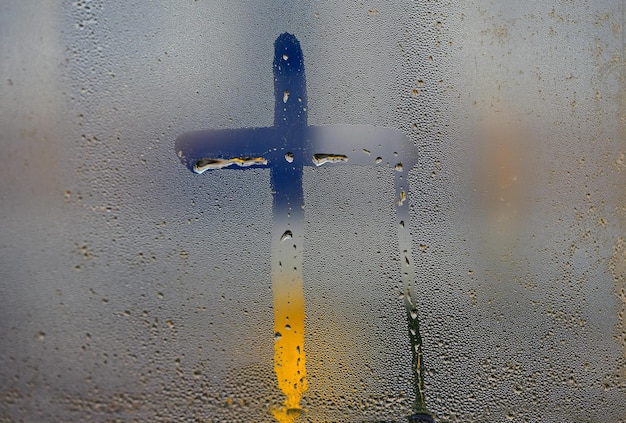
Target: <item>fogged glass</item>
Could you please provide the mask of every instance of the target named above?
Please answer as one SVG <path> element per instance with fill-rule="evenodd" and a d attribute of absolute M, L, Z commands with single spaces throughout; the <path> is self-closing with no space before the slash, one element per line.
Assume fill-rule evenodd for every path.
<path fill-rule="evenodd" d="M 411 416 L 441 422 L 622 422 L 626 417 L 626 112 L 624 3 L 615 0 L 600 2 L 344 2 L 226 2 L 116 3 L 96 1 L 7 3 L 0 5 L 0 374 L 0 421 L 312 421 L 406 421 Z"/>

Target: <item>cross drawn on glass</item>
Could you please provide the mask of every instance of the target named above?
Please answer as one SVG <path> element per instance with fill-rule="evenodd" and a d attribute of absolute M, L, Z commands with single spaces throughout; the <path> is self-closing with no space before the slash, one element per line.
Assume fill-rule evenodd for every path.
<path fill-rule="evenodd" d="M 274 308 L 275 350 L 274 366 L 280 390 L 286 395 L 284 407 L 273 411 L 275 418 L 282 422 L 293 421 L 300 411 L 300 401 L 307 386 L 304 349 L 304 301 L 302 279 L 302 266 L 304 215 L 304 200 L 302 178 L 304 166 L 371 166 L 391 167 L 395 169 L 396 216 L 398 229 L 403 290 L 411 346 L 415 396 L 414 409 L 415 413 L 425 412 L 422 349 L 414 287 L 415 273 L 411 250 L 406 174 L 416 164 L 418 155 L 415 145 L 401 131 L 364 125 L 308 126 L 307 121 L 307 97 L 303 54 L 298 40 L 293 34 L 283 33 L 276 40 L 273 66 L 275 89 L 274 127 L 195 131 L 180 135 L 176 141 L 176 152 L 183 164 L 196 173 L 225 168 L 248 168 L 269 167 L 271 171 L 271 184 L 273 196 L 273 216 L 271 264 Z"/>

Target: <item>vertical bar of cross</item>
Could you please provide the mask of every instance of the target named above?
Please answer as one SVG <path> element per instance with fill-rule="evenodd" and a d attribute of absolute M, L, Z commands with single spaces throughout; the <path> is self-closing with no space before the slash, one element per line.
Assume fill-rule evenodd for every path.
<path fill-rule="evenodd" d="M 274 368 L 280 389 L 287 397 L 283 408 L 273 410 L 274 417 L 280 422 L 290 422 L 299 414 L 301 398 L 307 387 L 306 374 L 306 360 L 304 346 L 304 326 L 305 314 L 302 271 L 304 231 L 304 197 L 302 179 L 304 159 L 300 149 L 301 141 L 307 134 L 306 87 L 303 56 L 298 40 L 292 34 L 283 34 L 275 41 L 274 70 L 275 100 L 275 118 L 274 125 L 277 134 L 276 147 L 283 156 L 273 163 L 271 178 L 273 194 L 272 259 L 272 284 L 274 311 L 275 350 Z"/>

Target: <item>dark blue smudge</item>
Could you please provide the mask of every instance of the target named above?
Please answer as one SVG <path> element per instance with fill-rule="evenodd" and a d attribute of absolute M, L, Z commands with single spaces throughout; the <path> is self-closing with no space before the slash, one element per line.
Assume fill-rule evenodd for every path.
<path fill-rule="evenodd" d="M 300 149 L 307 136 L 307 107 L 306 84 L 304 60 L 300 44 L 295 36 L 285 32 L 279 36 L 275 43 L 275 55 L 273 64 L 275 96 L 275 114 L 274 124 L 277 140 L 274 140 L 274 145 L 280 145 L 281 154 L 294 153 L 294 160 L 290 163 L 284 159 L 278 161 L 272 171 L 271 181 L 274 192 L 274 206 L 275 218 L 290 210 L 292 217 L 294 213 L 301 214 L 304 201 L 302 175 L 305 158 Z"/>
<path fill-rule="evenodd" d="M 275 55 L 273 65 L 275 89 L 275 113 L 274 126 L 290 128 L 297 126 L 307 126 L 307 106 L 306 83 L 304 65 L 304 59 L 299 42 L 295 36 L 287 32 L 278 37 L 275 43 Z M 283 99 L 285 92 L 289 92 L 289 99 L 286 104 Z"/>

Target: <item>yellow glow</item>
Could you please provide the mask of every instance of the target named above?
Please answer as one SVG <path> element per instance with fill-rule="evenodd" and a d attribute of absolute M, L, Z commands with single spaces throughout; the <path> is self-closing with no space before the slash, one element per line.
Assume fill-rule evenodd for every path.
<path fill-rule="evenodd" d="M 295 421 L 300 414 L 300 401 L 307 388 L 305 362 L 304 341 L 304 299 L 302 278 L 298 272 L 291 275 L 277 275 L 273 281 L 274 303 L 274 319 L 275 343 L 274 368 L 278 381 L 278 387 L 286 396 L 283 407 L 272 410 L 275 419 L 281 423 L 290 423 Z"/>

